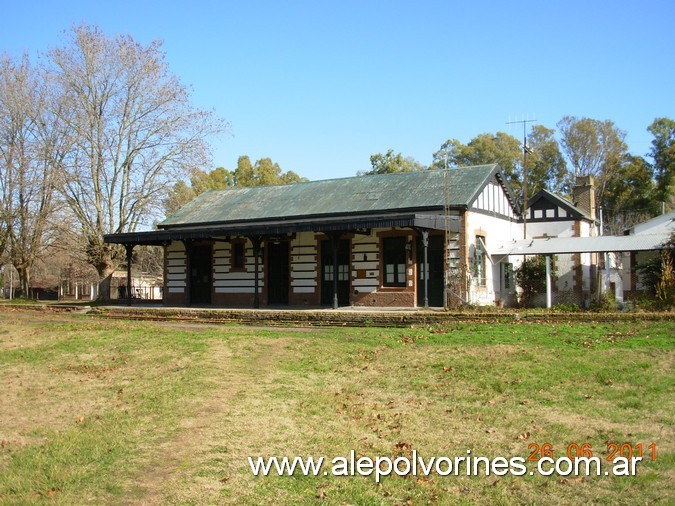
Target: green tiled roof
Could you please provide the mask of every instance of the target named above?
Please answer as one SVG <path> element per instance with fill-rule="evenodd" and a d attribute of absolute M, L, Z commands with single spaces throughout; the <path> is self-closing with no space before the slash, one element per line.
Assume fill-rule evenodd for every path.
<path fill-rule="evenodd" d="M 305 182 L 287 185 L 256 187 L 243 187 L 203 193 L 158 225 L 162 228 L 167 228 L 198 224 L 287 219 L 303 217 L 367 213 L 384 213 L 404 210 L 442 208 L 444 204 L 443 171 L 426 170 L 420 171 Z M 478 166 L 452 168 L 448 170 L 450 205 L 454 207 L 467 207 L 472 203 L 478 193 L 500 168 L 495 164 Z"/>

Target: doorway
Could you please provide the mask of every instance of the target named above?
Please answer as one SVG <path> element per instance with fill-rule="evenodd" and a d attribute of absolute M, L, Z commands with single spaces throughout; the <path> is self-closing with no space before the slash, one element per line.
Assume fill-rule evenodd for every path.
<path fill-rule="evenodd" d="M 209 245 L 200 245 L 198 246 L 193 246 L 190 251 L 190 276 L 189 280 L 190 286 L 190 304 L 211 304 L 212 278 L 212 247 Z"/>
<path fill-rule="evenodd" d="M 338 258 L 337 283 L 338 305 L 343 306 L 349 305 L 350 279 L 350 256 L 349 252 L 350 240 L 343 239 L 338 241 L 337 260 Z M 325 305 L 329 305 L 333 303 L 333 254 L 330 240 L 323 240 L 321 244 L 321 304 Z"/>
<path fill-rule="evenodd" d="M 289 243 L 286 241 L 278 242 L 267 242 L 267 256 L 268 266 L 266 280 L 268 291 L 268 304 L 289 304 Z"/>
<path fill-rule="evenodd" d="M 444 277 L 444 264 L 443 260 L 444 242 L 442 235 L 430 235 L 427 253 L 429 270 L 428 285 L 428 302 L 430 307 L 443 307 Z M 418 238 L 417 245 L 417 261 L 418 265 L 417 272 L 417 306 L 424 306 L 424 249 L 421 238 Z"/>

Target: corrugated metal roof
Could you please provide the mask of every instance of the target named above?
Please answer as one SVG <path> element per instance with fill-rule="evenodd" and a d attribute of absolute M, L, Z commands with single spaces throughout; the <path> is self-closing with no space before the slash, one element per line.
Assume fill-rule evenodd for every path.
<path fill-rule="evenodd" d="M 660 234 L 645 234 L 625 236 L 571 237 L 560 238 L 554 237 L 511 241 L 488 251 L 493 258 L 497 258 L 513 255 L 543 255 L 600 252 L 617 252 L 644 251 L 664 249 L 664 245 L 669 239 L 669 233 Z"/>
<path fill-rule="evenodd" d="M 346 215 L 358 213 L 378 213 L 405 210 L 442 208 L 444 204 L 443 171 L 426 170 L 420 171 L 306 182 L 287 185 L 237 188 L 207 192 L 199 196 L 158 225 L 161 229 L 208 223 L 225 223 L 338 215 Z M 499 169 L 496 164 L 477 166 L 448 169 L 448 180 L 450 188 L 450 205 L 455 208 L 466 207 L 472 203 L 477 194 Z"/>
<path fill-rule="evenodd" d="M 667 232 L 671 233 L 675 232 L 675 211 L 655 217 L 633 227 L 625 231 L 626 234 L 647 234 Z"/>

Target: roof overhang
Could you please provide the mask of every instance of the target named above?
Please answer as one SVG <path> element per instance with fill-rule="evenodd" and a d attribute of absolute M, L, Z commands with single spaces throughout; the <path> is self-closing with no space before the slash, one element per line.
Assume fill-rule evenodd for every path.
<path fill-rule="evenodd" d="M 437 214 L 411 213 L 352 216 L 341 216 L 317 219 L 276 220 L 241 223 L 228 223 L 187 227 L 177 227 L 151 231 L 111 234 L 104 235 L 104 242 L 116 244 L 139 245 L 164 245 L 175 240 L 194 240 L 233 236 L 272 236 L 300 232 L 346 232 L 374 228 L 398 227 L 437 230 L 446 230 L 457 233 L 459 229 L 459 218 L 455 216 L 448 216 Z"/>
<path fill-rule="evenodd" d="M 494 249 L 489 252 L 493 259 L 498 262 L 511 255 L 549 255 L 558 254 L 618 252 L 645 251 L 668 249 L 669 233 L 661 234 L 644 234 L 623 236 L 572 237 L 560 238 L 556 237 L 520 240 L 512 241 Z"/>

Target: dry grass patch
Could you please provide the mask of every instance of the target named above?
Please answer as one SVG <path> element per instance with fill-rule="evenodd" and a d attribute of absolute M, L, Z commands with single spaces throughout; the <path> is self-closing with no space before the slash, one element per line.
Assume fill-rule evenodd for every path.
<path fill-rule="evenodd" d="M 103 319 L 30 315 L 0 328 L 26 336 L 26 347 L 19 340 L 0 348 L 0 375 L 10 396 L 1 400 L 9 415 L 0 416 L 0 438 L 11 441 L 0 448 L 0 501 L 30 503 L 49 496 L 64 503 L 105 502 L 147 504 L 462 504 L 575 504 L 580 501 L 603 504 L 664 503 L 674 500 L 671 489 L 675 451 L 673 444 L 675 325 L 671 322 L 635 324 L 540 324 L 536 325 L 468 324 L 412 329 L 295 329 L 108 321 Z M 598 477 L 430 476 L 387 477 L 378 486 L 373 477 L 289 476 L 253 477 L 247 461 L 248 456 L 305 456 L 345 457 L 351 450 L 366 456 L 463 456 L 470 449 L 475 456 L 529 456 L 529 444 L 550 442 L 558 451 L 571 443 L 590 443 L 604 457 L 606 441 L 658 444 L 659 460 L 645 463 L 637 478 Z"/>

